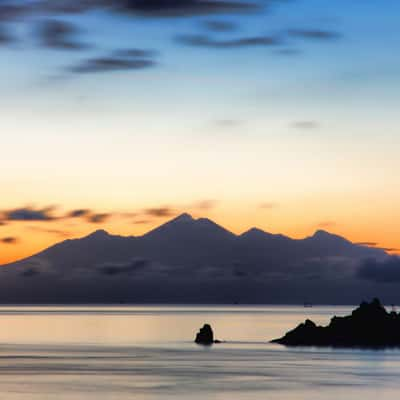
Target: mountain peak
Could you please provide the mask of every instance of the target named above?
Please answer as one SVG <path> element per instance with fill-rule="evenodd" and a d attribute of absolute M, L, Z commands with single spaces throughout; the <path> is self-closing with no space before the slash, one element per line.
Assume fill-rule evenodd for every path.
<path fill-rule="evenodd" d="M 320 229 L 318 230 L 316 230 L 312 236 L 313 237 L 322 237 L 335 236 L 332 234 L 327 231 Z"/>
<path fill-rule="evenodd" d="M 249 236 L 260 236 L 269 235 L 269 234 L 262 230 L 258 228 L 254 227 L 253 227 L 248 230 L 242 233 L 240 236 L 246 237 Z"/>
<path fill-rule="evenodd" d="M 85 237 L 90 238 L 101 238 L 108 237 L 111 235 L 108 232 L 102 229 L 100 229 L 93 232 L 87 236 Z"/>
<path fill-rule="evenodd" d="M 187 213 L 183 213 L 178 216 L 170 221 L 171 223 L 176 222 L 193 222 L 194 220 L 194 218 L 189 214 Z"/>
<path fill-rule="evenodd" d="M 234 235 L 208 218 L 193 218 L 189 213 L 184 213 L 156 228 L 144 235 L 146 237 L 150 237 L 154 235 L 165 235 L 174 236 L 178 235 L 186 238 L 192 235 L 195 235 L 200 237 L 204 235 L 212 235 L 217 233 L 231 236 Z"/>

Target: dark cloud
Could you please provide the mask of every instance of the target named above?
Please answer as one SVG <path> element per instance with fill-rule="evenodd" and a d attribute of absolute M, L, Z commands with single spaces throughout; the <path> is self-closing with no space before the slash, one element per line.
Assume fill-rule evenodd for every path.
<path fill-rule="evenodd" d="M 39 271 L 37 269 L 33 268 L 28 268 L 24 270 L 20 274 L 22 277 L 29 278 L 39 275 Z"/>
<path fill-rule="evenodd" d="M 213 20 L 209 20 L 211 21 L 204 21 L 203 26 L 208 30 L 214 32 L 229 32 L 234 31 L 237 29 L 237 25 L 233 22 L 223 21 Z"/>
<path fill-rule="evenodd" d="M 319 128 L 319 123 L 315 121 L 309 120 L 306 120 L 302 121 L 296 121 L 291 124 L 292 127 L 297 129 L 306 130 L 314 130 L 318 128 Z"/>
<path fill-rule="evenodd" d="M 39 0 L 31 5 L 31 10 L 37 14 L 77 14 L 98 9 L 104 8 L 111 7 L 113 1 L 109 0 L 56 0 L 58 1 L 50 0 Z"/>
<path fill-rule="evenodd" d="M 187 17 L 199 15 L 228 14 L 237 14 L 253 12 L 260 8 L 257 3 L 241 0 L 234 1 L 224 0 L 55 0 L 38 0 L 24 3 L 10 0 L 5 4 L 0 5 L 0 19 L 10 21 L 28 15 L 48 15 L 77 14 L 91 11 L 104 10 L 129 15 L 148 17 Z"/>
<path fill-rule="evenodd" d="M 174 210 L 168 207 L 159 207 L 157 208 L 150 208 L 145 210 L 144 213 L 146 215 L 153 217 L 167 217 L 175 215 L 176 213 Z"/>
<path fill-rule="evenodd" d="M 128 48 L 124 49 L 119 49 L 114 51 L 113 54 L 114 57 L 127 58 L 151 58 L 158 54 L 157 53 L 157 52 L 153 50 L 148 49 L 134 48 Z"/>
<path fill-rule="evenodd" d="M 18 238 L 14 237 L 10 237 L 12 236 L 8 237 L 5 237 L 0 239 L 0 242 L 4 244 L 16 244 L 18 242 Z"/>
<path fill-rule="evenodd" d="M 279 38 L 274 36 L 261 36 L 245 37 L 233 39 L 221 40 L 215 39 L 205 35 L 180 35 L 175 39 L 179 42 L 185 45 L 220 49 L 247 48 L 245 47 L 265 47 L 276 46 L 280 44 L 281 42 Z"/>
<path fill-rule="evenodd" d="M 291 29 L 289 30 L 288 31 L 288 35 L 292 37 L 297 38 L 312 40 L 317 40 L 326 41 L 339 39 L 341 36 L 338 32 L 325 30 L 315 29 Z"/>
<path fill-rule="evenodd" d="M 123 57 L 112 55 L 108 56 L 87 59 L 76 65 L 69 68 L 69 71 L 75 73 L 90 73 L 111 72 L 116 71 L 139 70 L 147 69 L 153 67 L 158 64 L 154 60 L 150 58 L 136 57 Z"/>
<path fill-rule="evenodd" d="M 101 274 L 113 276 L 114 275 L 129 274 L 143 269 L 149 266 L 152 263 L 148 260 L 142 259 L 138 259 L 132 261 L 128 263 L 113 263 L 101 265 L 97 269 Z"/>
<path fill-rule="evenodd" d="M 0 21 L 9 22 L 9 21 L 13 21 L 22 17 L 29 13 L 30 10 L 31 12 L 31 8 L 29 5 L 21 3 L 19 4 L 15 3 L 17 2 L 4 1 L 0 6 Z"/>
<path fill-rule="evenodd" d="M 77 37 L 80 31 L 74 24 L 68 22 L 56 20 L 46 20 L 39 23 L 37 30 L 37 32 L 40 42 L 44 47 L 56 49 L 71 50 L 82 50 L 88 46 L 78 41 Z"/>
<path fill-rule="evenodd" d="M 6 221 L 51 221 L 55 219 L 54 213 L 55 207 L 53 206 L 40 209 L 36 209 L 32 207 L 19 208 L 11 210 L 5 211 L 4 210 L 2 219 Z"/>
<path fill-rule="evenodd" d="M 364 261 L 360 267 L 357 272 L 358 277 L 371 281 L 381 283 L 391 283 L 400 282 L 400 256 L 391 256 L 382 261 L 372 259 Z"/>
<path fill-rule="evenodd" d="M 118 2 L 112 2 L 116 10 L 128 13 L 130 12 L 144 16 L 153 17 L 172 17 L 216 14 L 222 14 L 239 13 L 255 11 L 259 8 L 257 4 L 243 1 L 211 0 L 127 0 Z"/>
<path fill-rule="evenodd" d="M 83 208 L 81 209 L 76 209 L 71 211 L 66 214 L 66 218 L 82 218 L 86 219 L 89 223 L 101 223 L 112 217 L 114 214 L 110 213 L 99 213 L 89 209 L 85 209 Z"/>
<path fill-rule="evenodd" d="M 111 217 L 111 214 L 109 213 L 93 213 L 95 214 L 90 214 L 87 218 L 88 222 L 97 224 L 98 223 L 102 223 L 106 221 L 107 219 Z"/>
<path fill-rule="evenodd" d="M 76 218 L 85 217 L 91 214 L 91 210 L 87 209 L 76 209 L 67 213 L 66 217 L 69 218 Z"/>
<path fill-rule="evenodd" d="M 9 44 L 15 41 L 15 39 L 13 35 L 11 33 L 9 29 L 4 26 L 0 25 L 0 46 Z"/>

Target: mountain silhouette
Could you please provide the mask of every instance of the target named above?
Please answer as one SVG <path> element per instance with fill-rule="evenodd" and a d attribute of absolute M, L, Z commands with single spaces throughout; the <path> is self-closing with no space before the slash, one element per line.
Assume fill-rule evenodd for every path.
<path fill-rule="evenodd" d="M 27 302 L 109 302 L 122 301 L 149 302 L 285 302 L 296 301 L 301 303 L 304 295 L 310 298 L 307 287 L 314 285 L 316 302 L 321 294 L 328 293 L 331 283 L 347 285 L 355 279 L 358 263 L 366 259 L 384 259 L 388 255 L 382 250 L 355 244 L 341 237 L 321 230 L 304 239 L 292 239 L 283 235 L 268 233 L 254 227 L 238 236 L 206 218 L 194 218 L 188 214 L 183 214 L 141 236 L 117 236 L 100 229 L 83 238 L 64 241 L 26 259 L 3 267 L 0 272 L 0 301 Z"/>

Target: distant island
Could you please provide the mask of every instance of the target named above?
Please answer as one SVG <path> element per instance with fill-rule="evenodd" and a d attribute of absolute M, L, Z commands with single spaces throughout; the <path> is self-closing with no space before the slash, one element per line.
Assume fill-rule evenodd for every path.
<path fill-rule="evenodd" d="M 327 327 L 317 326 L 311 319 L 306 321 L 287 333 L 281 338 L 271 341 L 288 346 L 318 346 L 366 348 L 377 348 L 400 347 L 400 313 L 393 312 L 387 312 L 385 308 L 381 303 L 379 299 L 375 298 L 371 303 L 364 302 L 348 316 L 340 317 L 334 316 Z"/>

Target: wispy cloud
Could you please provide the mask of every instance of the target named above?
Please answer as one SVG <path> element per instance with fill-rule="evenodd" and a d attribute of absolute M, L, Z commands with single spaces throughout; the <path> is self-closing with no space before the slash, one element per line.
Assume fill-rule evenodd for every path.
<path fill-rule="evenodd" d="M 53 220 L 57 218 L 54 214 L 56 207 L 54 206 L 48 206 L 50 207 L 40 208 L 28 207 L 9 210 L 4 211 L 1 213 L 0 211 L 0 218 L 4 221 L 49 221 Z"/>
<path fill-rule="evenodd" d="M 342 35 L 335 31 L 316 29 L 289 29 L 288 34 L 290 37 L 311 40 L 327 41 L 336 40 L 340 38 Z"/>
<path fill-rule="evenodd" d="M 228 21 L 213 20 L 209 20 L 202 23 L 202 25 L 208 30 L 214 32 L 230 32 L 234 31 L 239 27 L 234 22 Z"/>
<path fill-rule="evenodd" d="M 203 47 L 221 49 L 246 48 L 247 47 L 267 47 L 276 46 L 281 44 L 280 38 L 276 36 L 256 36 L 246 37 L 231 39 L 217 39 L 204 35 L 189 34 L 185 35 L 180 35 L 175 38 L 181 44 L 199 47 Z"/>
<path fill-rule="evenodd" d="M 319 128 L 320 126 L 320 125 L 317 121 L 309 120 L 304 120 L 302 121 L 296 121 L 291 124 L 291 127 L 302 130 L 315 130 Z"/>
<path fill-rule="evenodd" d="M 4 244 L 11 244 L 9 245 L 16 244 L 18 242 L 18 238 L 16 237 L 9 236 L 9 237 L 0 238 L 0 242 Z"/>
<path fill-rule="evenodd" d="M 259 205 L 260 210 L 261 209 L 268 210 L 278 208 L 279 206 L 280 205 L 276 202 L 264 202 Z"/>
<path fill-rule="evenodd" d="M 162 207 L 150 208 L 144 210 L 144 214 L 148 216 L 155 217 L 167 217 L 176 215 L 177 213 L 175 210 L 170 207 L 166 206 Z"/>
<path fill-rule="evenodd" d="M 112 214 L 110 213 L 93 213 L 95 214 L 90 214 L 87 219 L 88 221 L 88 222 L 96 224 L 102 223 L 104 222 L 112 216 Z"/>
<path fill-rule="evenodd" d="M 154 58 L 154 52 L 148 50 L 128 49 L 126 50 L 119 50 L 105 56 L 101 57 L 88 58 L 68 68 L 69 72 L 80 74 L 94 73 L 111 72 L 116 71 L 139 70 L 147 69 L 158 65 Z"/>
<path fill-rule="evenodd" d="M 89 46 L 78 41 L 77 37 L 80 32 L 76 25 L 72 24 L 73 23 L 57 20 L 45 20 L 39 22 L 37 29 L 37 35 L 42 46 L 53 49 L 70 50 L 81 50 L 86 48 Z"/>

